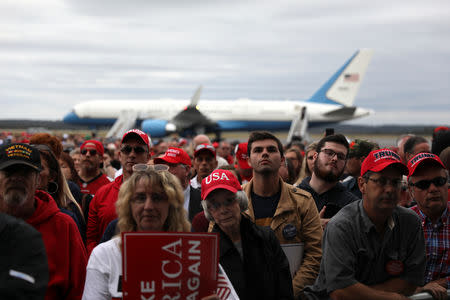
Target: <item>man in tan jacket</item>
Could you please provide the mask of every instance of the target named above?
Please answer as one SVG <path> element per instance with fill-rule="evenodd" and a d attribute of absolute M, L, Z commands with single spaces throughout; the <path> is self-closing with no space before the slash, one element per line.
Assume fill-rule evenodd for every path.
<path fill-rule="evenodd" d="M 313 284 L 318 274 L 321 257 L 321 247 L 322 229 L 318 212 L 314 201 L 311 195 L 305 191 L 283 182 L 278 174 L 278 170 L 284 161 L 283 148 L 281 143 L 275 136 L 268 132 L 252 132 L 248 141 L 248 161 L 253 169 L 253 178 L 248 184 L 244 185 L 244 189 L 249 199 L 249 207 L 246 213 L 259 225 L 271 227 L 282 245 L 287 244 L 303 243 L 303 261 L 293 277 L 293 283 L 295 298 L 302 296 L 302 291 L 305 285 Z"/>

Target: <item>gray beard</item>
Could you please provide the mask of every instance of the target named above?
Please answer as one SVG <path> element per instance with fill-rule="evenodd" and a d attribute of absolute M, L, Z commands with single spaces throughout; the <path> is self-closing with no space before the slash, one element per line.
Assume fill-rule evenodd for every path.
<path fill-rule="evenodd" d="M 27 198 L 26 192 L 18 189 L 14 189 L 9 191 L 5 193 L 3 198 L 6 205 L 10 207 L 16 207 L 21 206 L 26 202 Z"/>

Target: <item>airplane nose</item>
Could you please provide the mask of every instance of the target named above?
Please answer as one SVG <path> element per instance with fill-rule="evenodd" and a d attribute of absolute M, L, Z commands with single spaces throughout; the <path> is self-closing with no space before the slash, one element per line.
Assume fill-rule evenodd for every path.
<path fill-rule="evenodd" d="M 76 124 L 80 122 L 80 119 L 73 111 L 64 116 L 63 121 L 64 122 L 70 124 Z"/>

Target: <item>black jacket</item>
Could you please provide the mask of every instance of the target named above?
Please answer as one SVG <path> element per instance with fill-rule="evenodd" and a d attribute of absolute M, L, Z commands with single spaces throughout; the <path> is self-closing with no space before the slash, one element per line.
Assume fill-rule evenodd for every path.
<path fill-rule="evenodd" d="M 334 216 L 340 209 L 348 204 L 353 202 L 359 199 L 345 188 L 340 182 L 337 182 L 336 185 L 329 190 L 319 195 L 310 185 L 311 177 L 306 177 L 297 187 L 305 190 L 310 193 L 313 197 L 317 207 L 319 213 L 326 204 L 327 207 L 325 213 L 325 218 L 330 218 Z"/>
<path fill-rule="evenodd" d="M 190 187 L 190 196 L 189 205 L 188 218 L 191 223 L 195 215 L 202 211 L 203 211 L 203 209 L 201 205 L 201 191 L 200 189 L 196 189 L 191 186 Z"/>
<path fill-rule="evenodd" d="M 241 229 L 241 238 L 244 257 L 244 261 L 241 260 L 239 253 L 230 239 L 216 224 L 213 229 L 213 232 L 218 232 L 220 236 L 220 242 L 219 246 L 220 252 L 220 263 L 227 274 L 240 299 L 293 299 L 292 279 L 290 273 L 288 261 L 273 231 L 269 228 L 258 226 L 242 215 L 240 227 Z"/>
<path fill-rule="evenodd" d="M 44 299 L 49 277 L 46 251 L 44 243 L 39 232 L 30 225 L 20 220 L 6 214 L 0 213 L 0 299 Z"/>

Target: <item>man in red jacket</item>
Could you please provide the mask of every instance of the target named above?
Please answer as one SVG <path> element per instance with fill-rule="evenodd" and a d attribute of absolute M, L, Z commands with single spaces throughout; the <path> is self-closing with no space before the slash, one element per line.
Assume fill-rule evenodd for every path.
<path fill-rule="evenodd" d="M 142 163 L 147 163 L 150 158 L 150 140 L 147 134 L 137 129 L 133 129 L 126 132 L 123 137 L 119 154 L 119 158 L 123 171 L 123 175 L 119 176 L 112 182 L 100 188 L 95 195 L 89 206 L 89 216 L 87 224 L 87 245 L 88 255 L 93 249 L 99 242 L 106 228 L 110 222 L 117 218 L 115 205 L 121 184 L 132 175 L 132 168 L 135 164 Z"/>
<path fill-rule="evenodd" d="M 87 257 L 82 240 L 75 223 L 70 217 L 59 210 L 53 198 L 45 192 L 37 190 L 41 166 L 40 155 L 38 150 L 26 144 L 11 144 L 0 147 L 0 211 L 24 220 L 40 232 L 46 248 L 48 262 L 49 278 L 45 299 L 80 299 L 83 291 L 87 261 Z"/>

